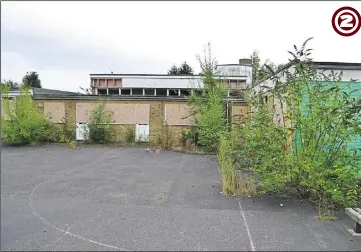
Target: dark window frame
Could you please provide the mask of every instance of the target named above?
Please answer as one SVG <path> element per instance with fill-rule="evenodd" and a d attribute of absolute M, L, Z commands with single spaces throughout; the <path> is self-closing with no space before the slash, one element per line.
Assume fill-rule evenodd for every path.
<path fill-rule="evenodd" d="M 130 96 L 131 94 L 131 89 L 129 88 L 123 88 L 125 89 L 121 89 L 121 95 L 129 95 Z M 124 94 L 124 92 L 127 92 L 127 94 Z M 129 94 L 128 93 L 129 91 Z"/>

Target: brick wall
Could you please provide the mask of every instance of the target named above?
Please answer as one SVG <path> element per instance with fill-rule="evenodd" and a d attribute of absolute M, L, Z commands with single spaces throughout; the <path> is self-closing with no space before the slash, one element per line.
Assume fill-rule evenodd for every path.
<path fill-rule="evenodd" d="M 146 101 L 130 100 L 125 101 L 119 100 L 110 100 L 106 103 L 127 104 L 150 104 L 149 115 L 149 139 L 151 145 L 166 146 L 170 148 L 179 147 L 182 145 L 182 138 L 183 132 L 187 131 L 191 127 L 184 125 L 165 125 L 164 120 L 164 109 L 166 104 L 185 104 L 186 101 L 153 100 Z M 73 125 L 74 129 L 76 126 L 76 106 L 77 102 L 82 102 L 97 103 L 96 97 L 94 100 L 55 100 L 59 103 L 64 102 L 65 106 L 65 117 L 69 124 Z M 126 142 L 127 131 L 132 130 L 135 132 L 135 125 L 123 124 L 114 124 L 115 135 L 113 140 L 117 142 Z M 233 103 L 233 106 L 241 106 L 243 109 L 234 109 L 231 114 L 232 118 L 236 118 L 238 114 L 248 112 L 247 105 L 244 103 Z M 34 100 L 39 110 L 44 112 L 44 103 L 49 102 L 49 100 Z"/>

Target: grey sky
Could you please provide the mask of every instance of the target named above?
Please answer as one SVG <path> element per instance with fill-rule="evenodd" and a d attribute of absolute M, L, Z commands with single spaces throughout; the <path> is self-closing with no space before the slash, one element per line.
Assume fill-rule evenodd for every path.
<path fill-rule="evenodd" d="M 351 6 L 361 12 L 361 2 L 190 2 L 68 2 L 1 2 L 1 78 L 12 79 L 19 82 L 27 71 L 33 70 L 38 72 L 44 87 L 64 90 L 77 91 L 79 86 L 89 87 L 89 73 L 166 73 L 168 68 L 174 63 L 179 64 L 186 60 L 198 73 L 199 67 L 194 55 L 202 54 L 204 45 L 211 41 L 213 54 L 220 64 L 237 63 L 239 58 L 248 57 L 255 49 L 259 51 L 262 59 L 269 59 L 277 64 L 286 62 L 288 57 L 287 50 L 292 50 L 293 44 L 299 45 L 308 37 L 316 37 L 309 45 L 314 49 L 314 59 L 320 61 L 361 62 L 361 31 L 351 37 L 342 37 L 332 30 L 331 17 L 336 9 L 343 6 Z"/>

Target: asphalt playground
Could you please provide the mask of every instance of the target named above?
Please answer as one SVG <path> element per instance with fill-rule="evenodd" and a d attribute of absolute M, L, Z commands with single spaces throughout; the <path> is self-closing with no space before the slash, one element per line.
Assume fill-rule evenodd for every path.
<path fill-rule="evenodd" d="M 162 150 L 159 154 L 147 152 L 146 148 L 136 147 L 83 147 L 75 150 L 55 145 L 46 145 L 35 147 L 1 147 L 1 250 L 39 250 L 43 251 L 62 250 L 93 250 L 102 251 L 141 250 L 234 251 L 307 250 L 357 251 L 361 250 L 361 237 L 354 237 L 345 229 L 352 228 L 353 223 L 351 219 L 341 212 L 336 221 L 320 221 L 316 219 L 317 212 L 310 206 L 302 205 L 290 199 L 284 199 L 272 196 L 252 198 L 225 197 L 221 192 L 220 176 L 217 170 L 217 161 L 215 156 L 192 155 Z"/>

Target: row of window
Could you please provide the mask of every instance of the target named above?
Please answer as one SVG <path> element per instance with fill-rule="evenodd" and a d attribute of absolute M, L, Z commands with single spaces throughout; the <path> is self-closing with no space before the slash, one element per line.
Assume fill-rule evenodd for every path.
<path fill-rule="evenodd" d="M 189 96 L 190 94 L 190 90 L 186 89 L 176 89 L 156 88 L 158 89 L 151 88 L 153 89 L 147 88 L 120 88 L 122 89 L 116 88 L 108 88 L 106 89 L 97 89 L 97 94 L 102 95 L 123 95 L 128 96 L 126 95 L 141 96 Z"/>
<path fill-rule="evenodd" d="M 194 95 L 200 96 L 201 94 L 201 90 L 177 89 L 155 88 L 121 88 L 108 88 L 106 89 L 97 89 L 97 94 L 100 95 L 111 95 L 134 96 L 179 96 L 183 97 L 190 96 L 192 92 L 192 91 L 196 94 Z M 237 97 L 242 97 L 242 91 L 240 90 L 230 90 L 228 94 L 228 96 Z"/>

